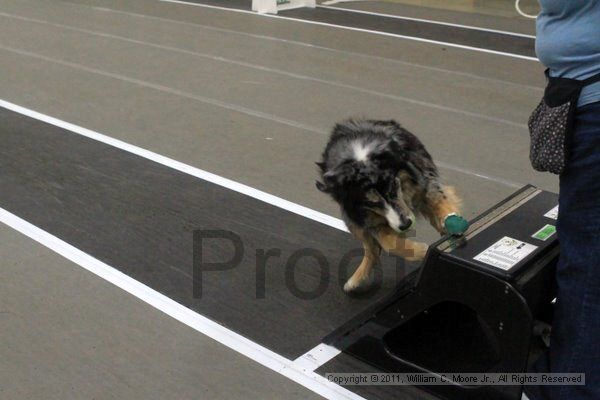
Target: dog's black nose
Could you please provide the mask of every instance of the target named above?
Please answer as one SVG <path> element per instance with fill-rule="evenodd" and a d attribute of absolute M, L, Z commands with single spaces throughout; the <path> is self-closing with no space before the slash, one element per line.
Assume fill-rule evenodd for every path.
<path fill-rule="evenodd" d="M 405 231 L 409 229 L 412 226 L 413 220 L 405 216 L 400 216 L 400 224 L 398 228 L 401 231 Z"/>

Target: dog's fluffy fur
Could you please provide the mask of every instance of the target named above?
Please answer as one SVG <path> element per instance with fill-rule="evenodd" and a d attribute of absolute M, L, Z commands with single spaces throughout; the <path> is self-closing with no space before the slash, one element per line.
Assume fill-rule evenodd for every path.
<path fill-rule="evenodd" d="M 403 233 L 414 223 L 415 215 L 421 215 L 427 218 L 435 229 L 444 234 L 443 220 L 449 213 L 459 213 L 460 202 L 453 189 L 440 183 L 438 171 L 430 155 L 418 138 L 394 121 L 364 120 L 348 120 L 335 126 L 322 157 L 322 161 L 317 163 L 320 169 L 321 180 L 316 183 L 318 189 L 330 195 L 340 205 L 343 218 L 351 233 L 363 243 L 364 257 L 357 269 L 344 286 L 344 290 L 351 291 L 366 286 L 370 283 L 372 267 L 378 260 L 381 249 L 411 261 L 422 260 L 428 248 L 426 244 L 408 240 Z"/>

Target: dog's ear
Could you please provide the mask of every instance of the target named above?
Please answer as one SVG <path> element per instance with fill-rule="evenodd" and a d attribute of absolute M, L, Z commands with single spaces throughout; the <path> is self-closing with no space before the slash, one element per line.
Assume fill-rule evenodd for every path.
<path fill-rule="evenodd" d="M 338 184 L 339 177 L 339 173 L 338 169 L 334 169 L 326 172 L 322 174 L 322 178 L 323 182 L 319 181 L 316 181 L 316 185 L 317 189 L 323 192 L 327 193 L 331 192 L 331 188 Z"/>
<path fill-rule="evenodd" d="M 333 169 L 323 173 L 322 178 L 323 182 L 317 182 L 317 188 L 322 191 L 327 192 L 331 192 L 335 188 L 343 185 L 354 180 L 358 177 L 358 170 L 356 166 L 351 162 L 345 162 Z"/>
<path fill-rule="evenodd" d="M 327 187 L 330 187 L 335 185 L 339 183 L 342 175 L 341 174 L 341 170 L 339 166 L 338 168 L 328 171 L 327 172 L 323 174 L 323 181 Z"/>
<path fill-rule="evenodd" d="M 315 181 L 316 188 L 320 191 L 326 193 L 330 192 L 329 191 L 328 187 L 323 183 L 317 180 L 318 181 Z"/>

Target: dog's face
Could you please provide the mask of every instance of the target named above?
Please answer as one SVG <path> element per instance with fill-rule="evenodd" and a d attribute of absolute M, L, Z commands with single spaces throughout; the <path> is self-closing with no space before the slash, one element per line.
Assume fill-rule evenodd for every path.
<path fill-rule="evenodd" d="M 332 169 L 323 171 L 323 182 L 317 182 L 318 189 L 331 195 L 342 207 L 344 211 L 350 219 L 361 225 L 373 225 L 386 224 L 399 233 L 410 228 L 414 221 L 414 213 L 407 205 L 403 198 L 402 185 L 400 179 L 403 162 L 402 152 L 393 148 L 388 144 L 378 149 L 372 149 L 359 157 L 348 158 Z"/>

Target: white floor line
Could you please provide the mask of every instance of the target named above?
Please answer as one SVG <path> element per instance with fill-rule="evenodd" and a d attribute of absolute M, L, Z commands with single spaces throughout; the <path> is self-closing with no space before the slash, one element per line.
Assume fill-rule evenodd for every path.
<path fill-rule="evenodd" d="M 301 356 L 294 360 L 295 365 L 301 367 L 306 371 L 314 371 L 334 358 L 341 353 L 341 351 L 332 346 L 322 343 L 317 346 Z"/>
<path fill-rule="evenodd" d="M 518 54 L 493 50 L 489 49 L 446 42 L 405 35 L 391 33 L 347 26 L 303 19 L 270 14 L 258 14 L 251 11 L 216 6 L 189 2 L 178 0 L 157 0 L 161 2 L 179 4 L 191 6 L 215 9 L 255 15 L 265 18 L 281 19 L 314 25 L 337 28 L 347 30 L 384 36 L 413 41 L 466 50 L 519 59 L 538 62 L 537 58 Z"/>
<path fill-rule="evenodd" d="M 466 25 L 446 22 L 437 20 L 433 20 L 410 17 L 400 15 L 380 13 L 363 10 L 340 7 L 334 7 L 326 5 L 319 5 L 316 7 L 321 8 L 335 10 L 347 12 L 363 14 L 410 21 L 421 22 L 430 24 L 446 26 L 478 31 L 493 33 L 524 38 L 535 39 L 537 36 L 514 32 L 492 29 L 475 26 Z"/>
<path fill-rule="evenodd" d="M 332 5 L 340 3 L 349 3 L 360 2 L 364 2 L 373 1 L 371 0 L 331 0 L 327 1 L 323 1 L 322 3 L 319 4 L 326 5 Z"/>
<path fill-rule="evenodd" d="M 101 142 L 147 159 L 184 173 L 243 194 L 291 212 L 343 231 L 348 231 L 342 220 L 333 217 L 248 186 L 183 163 L 111 137 L 61 120 L 0 99 L 0 106 L 12 111 L 64 129 L 96 141 Z"/>
<path fill-rule="evenodd" d="M 242 113 L 248 115 L 268 120 L 307 131 L 323 135 L 327 135 L 330 133 L 325 130 L 303 124 L 299 122 L 278 117 L 274 115 L 250 109 L 221 101 L 192 94 L 144 81 L 87 67 L 79 64 L 54 59 L 26 51 L 0 45 L 0 50 L 4 50 L 13 52 L 17 54 L 40 59 L 93 73 L 145 87 L 188 98 L 208 104 Z M 496 177 L 443 162 L 437 160 L 437 164 L 442 168 L 458 172 L 502 184 L 506 185 L 506 179 Z M 511 183 L 507 186 L 514 187 L 518 187 L 523 186 L 516 183 Z"/>
<path fill-rule="evenodd" d="M 461 115 L 469 117 L 512 126 L 523 129 L 527 127 L 525 124 L 515 122 L 505 119 L 462 110 L 406 97 L 376 91 L 342 83 L 294 73 L 250 63 L 237 61 L 223 57 L 192 51 L 171 46 L 167 46 L 111 34 L 55 23 L 48 21 L 31 18 L 0 12 L 0 17 L 10 18 L 33 23 L 42 24 L 76 32 L 112 39 L 173 52 L 175 52 L 208 59 L 219 62 L 227 63 L 253 69 L 272 73 L 296 79 L 314 82 L 326 85 L 354 91 L 373 96 L 406 103 L 417 105 L 424 107 Z"/>
<path fill-rule="evenodd" d="M 389 63 L 397 65 L 462 77 L 466 78 L 493 82 L 516 87 L 543 92 L 544 88 L 525 84 L 521 84 L 494 78 L 485 77 L 470 73 L 450 70 L 442 68 L 429 66 L 372 55 L 327 47 L 304 42 L 286 39 L 265 35 L 256 34 L 205 25 L 191 22 L 175 20 L 167 18 L 124 11 L 101 7 L 90 7 L 97 11 L 118 14 L 139 18 L 165 22 L 207 30 L 263 40 L 278 42 L 298 46 L 360 58 L 365 58 Z M 73 7 L 83 7 L 81 4 L 69 3 Z"/>
<path fill-rule="evenodd" d="M 122 81 L 139 86 L 148 88 L 197 101 L 203 103 L 226 109 L 259 118 L 315 133 L 323 135 L 327 135 L 328 131 L 292 120 L 280 117 L 276 115 L 259 111 L 238 105 L 191 93 L 146 81 L 129 77 L 124 75 L 109 72 L 77 63 L 70 62 L 7 46 L 0 45 L 0 49 L 21 55 L 57 64 Z"/>
<path fill-rule="evenodd" d="M 435 164 L 440 168 L 457 172 L 467 175 L 474 176 L 482 179 L 491 181 L 502 184 L 508 187 L 516 188 L 520 188 L 526 185 L 525 184 L 512 181 L 497 177 L 487 175 L 474 171 L 460 167 L 449 164 L 442 161 L 435 161 Z"/>
<path fill-rule="evenodd" d="M 363 398 L 331 382 L 303 366 L 285 358 L 205 317 L 189 309 L 114 268 L 9 212 L 0 207 L 0 221 L 8 226 L 41 244 L 101 278 L 111 283 L 173 318 L 231 349 L 288 378 L 314 392 L 329 399 L 365 400 Z"/>

